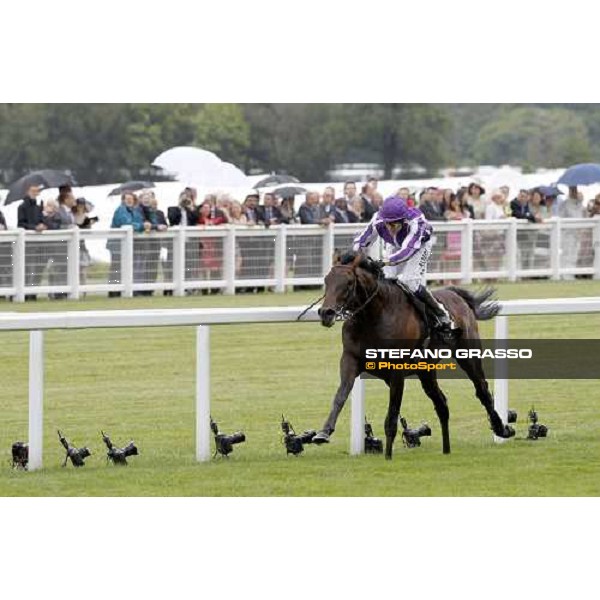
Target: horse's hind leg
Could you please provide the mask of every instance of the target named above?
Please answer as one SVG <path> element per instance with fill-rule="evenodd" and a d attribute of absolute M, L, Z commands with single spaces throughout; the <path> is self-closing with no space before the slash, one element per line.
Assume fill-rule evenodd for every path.
<path fill-rule="evenodd" d="M 441 426 L 442 434 L 442 445 L 444 454 L 450 454 L 449 420 L 449 411 L 446 398 L 438 384 L 437 375 L 433 372 L 422 372 L 419 376 L 423 390 L 432 401 Z"/>
<path fill-rule="evenodd" d="M 386 436 L 385 459 L 392 459 L 392 451 L 395 438 L 397 434 L 398 422 L 404 389 L 404 377 L 393 378 L 390 382 L 388 413 L 387 413 L 384 426 Z"/>
<path fill-rule="evenodd" d="M 338 417 L 353 387 L 356 378 L 359 374 L 359 369 L 358 360 L 352 355 L 348 353 L 343 353 L 340 363 L 340 384 L 335 395 L 330 412 L 323 426 L 322 430 L 317 433 L 313 439 L 313 443 L 319 444 L 329 442 L 330 435 L 334 432 Z"/>
<path fill-rule="evenodd" d="M 468 359 L 458 359 L 457 361 L 460 367 L 465 371 L 475 387 L 476 395 L 487 412 L 493 432 L 499 437 L 505 438 L 509 438 L 515 435 L 514 428 L 504 424 L 494 407 L 494 400 L 484 373 L 481 359 L 477 358 L 470 358 Z"/>

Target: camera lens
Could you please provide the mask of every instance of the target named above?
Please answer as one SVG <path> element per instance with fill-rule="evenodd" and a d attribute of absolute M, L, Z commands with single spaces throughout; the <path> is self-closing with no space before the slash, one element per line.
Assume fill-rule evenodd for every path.
<path fill-rule="evenodd" d="M 246 438 L 244 433 L 240 432 L 236 432 L 230 435 L 229 438 L 229 443 L 233 445 L 234 444 L 245 442 Z"/>
<path fill-rule="evenodd" d="M 130 442 L 123 450 L 124 455 L 127 456 L 133 456 L 138 455 L 138 450 L 136 446 L 135 446 L 133 442 Z"/>
<path fill-rule="evenodd" d="M 316 434 L 316 430 L 308 430 L 304 432 L 299 436 L 297 436 L 300 440 L 302 444 L 307 444 L 312 443 L 312 440 Z"/>
<path fill-rule="evenodd" d="M 431 436 L 431 430 L 428 424 L 423 424 L 418 430 L 417 432 L 419 437 L 426 436 Z"/>

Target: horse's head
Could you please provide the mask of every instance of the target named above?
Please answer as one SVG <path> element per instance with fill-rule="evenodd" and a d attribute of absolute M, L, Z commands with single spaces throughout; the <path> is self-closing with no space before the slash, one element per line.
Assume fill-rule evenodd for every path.
<path fill-rule="evenodd" d="M 356 308 L 360 303 L 359 293 L 372 287 L 372 280 L 378 278 L 378 273 L 372 272 L 372 268 L 365 270 L 366 256 L 359 254 L 347 254 L 338 259 L 325 278 L 325 295 L 321 306 L 318 311 L 323 326 L 330 327 L 335 323 L 336 316 L 342 313 Z"/>

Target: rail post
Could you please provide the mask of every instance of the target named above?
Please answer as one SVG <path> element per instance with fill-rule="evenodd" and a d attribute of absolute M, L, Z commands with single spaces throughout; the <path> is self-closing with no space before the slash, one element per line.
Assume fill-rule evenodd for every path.
<path fill-rule="evenodd" d="M 506 248 L 507 260 L 508 280 L 511 282 L 517 282 L 518 262 L 518 222 L 514 217 L 509 220 L 509 227 L 506 233 Z"/>
<path fill-rule="evenodd" d="M 33 471 L 42 468 L 43 440 L 43 399 L 44 377 L 44 345 L 43 330 L 31 330 L 30 335 L 29 360 L 29 432 L 28 437 L 29 451 L 28 470 Z"/>
<path fill-rule="evenodd" d="M 130 226 L 124 226 L 126 233 L 125 237 L 122 240 L 121 268 L 122 276 L 122 282 L 124 286 L 123 297 L 133 297 L 134 259 L 134 243 L 133 228 Z"/>
<path fill-rule="evenodd" d="M 469 218 L 461 221 L 461 284 L 472 284 L 473 259 L 473 220 Z"/>
<path fill-rule="evenodd" d="M 334 226 L 331 222 L 324 230 L 322 265 L 322 273 L 324 278 L 328 274 L 333 264 L 333 255 L 335 248 Z"/>
<path fill-rule="evenodd" d="M 68 242 L 67 263 L 67 277 L 69 288 L 70 286 L 69 298 L 77 301 L 80 297 L 80 229 L 76 226 L 69 231 L 70 237 Z"/>
<path fill-rule="evenodd" d="M 509 394 L 508 385 L 508 366 L 507 359 L 496 359 L 494 366 L 494 408 L 501 418 L 503 423 L 506 424 L 508 419 L 508 398 Z M 508 326 L 508 316 L 501 315 L 495 318 L 495 333 L 496 345 L 499 349 L 504 345 L 503 341 L 508 339 L 509 335 Z M 494 435 L 494 442 L 501 443 L 507 440 Z"/>
<path fill-rule="evenodd" d="M 224 293 L 227 295 L 235 295 L 236 287 L 235 288 L 236 268 L 236 234 L 235 227 L 228 226 L 227 232 L 225 238 L 223 239 L 224 271 L 223 275 L 226 282 Z"/>
<path fill-rule="evenodd" d="M 551 264 L 551 272 L 552 270 L 551 279 L 554 280 L 560 280 L 560 271 L 561 265 L 560 266 L 561 247 L 561 220 L 556 218 L 552 218 L 552 227 L 550 240 Z"/>
<path fill-rule="evenodd" d="M 185 246 L 186 242 L 185 233 L 185 229 L 181 226 L 179 226 L 173 241 L 173 295 L 177 297 L 183 297 L 185 294 Z"/>
<path fill-rule="evenodd" d="M 286 249 L 287 243 L 287 228 L 286 224 L 280 224 L 276 234 L 275 243 L 274 274 L 276 282 L 275 287 L 275 293 L 284 293 L 286 289 L 287 267 L 287 253 Z"/>
<path fill-rule="evenodd" d="M 25 235 L 25 230 L 19 228 L 17 231 L 17 238 L 14 245 L 13 252 L 13 281 L 15 289 L 15 293 L 14 298 L 16 302 L 25 302 L 26 268 L 26 263 L 25 254 L 26 250 Z"/>
<path fill-rule="evenodd" d="M 352 455 L 364 454 L 364 433 L 365 411 L 365 380 L 359 376 L 355 380 L 351 396 L 351 430 L 350 453 Z"/>
<path fill-rule="evenodd" d="M 595 226 L 593 232 L 593 245 L 594 259 L 593 266 L 594 268 L 593 279 L 600 279 L 600 216 L 594 217 L 595 222 Z"/>
<path fill-rule="evenodd" d="M 196 346 L 196 460 L 199 462 L 205 462 L 210 460 L 210 343 L 209 327 L 205 325 L 201 325 L 197 327 Z"/>

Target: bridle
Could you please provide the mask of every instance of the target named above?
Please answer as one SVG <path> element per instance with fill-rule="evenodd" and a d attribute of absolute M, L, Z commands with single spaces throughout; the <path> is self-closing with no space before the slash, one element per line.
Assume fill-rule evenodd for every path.
<path fill-rule="evenodd" d="M 334 307 L 336 320 L 349 320 L 355 318 L 357 314 L 361 312 L 375 297 L 379 291 L 380 284 L 377 278 L 374 291 L 368 295 L 367 299 L 356 309 L 350 308 L 350 304 L 357 294 L 358 284 L 358 277 L 355 270 L 357 268 L 353 265 L 334 265 L 331 269 L 344 269 L 353 274 L 353 282 L 347 291 L 342 301 Z M 323 294 L 301 313 L 297 318 L 298 320 L 319 302 L 324 299 L 326 294 Z"/>

